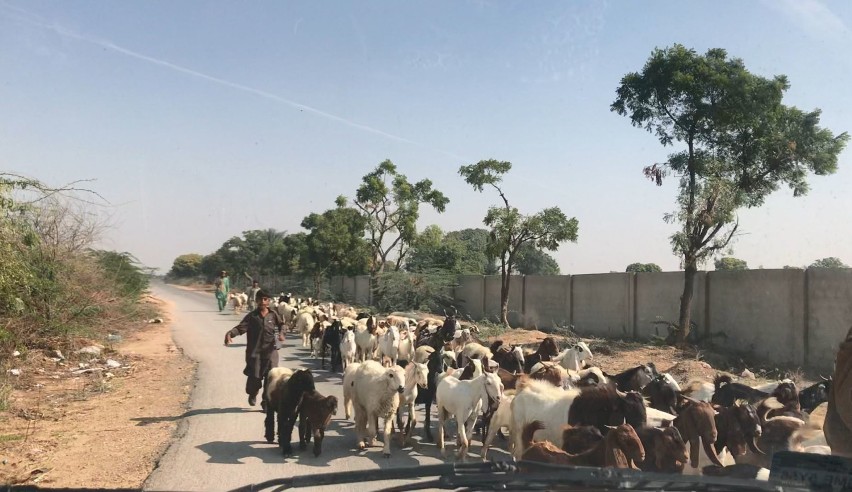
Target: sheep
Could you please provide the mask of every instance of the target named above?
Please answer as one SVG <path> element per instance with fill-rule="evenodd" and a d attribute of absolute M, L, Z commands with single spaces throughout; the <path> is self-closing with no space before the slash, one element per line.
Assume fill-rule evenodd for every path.
<path fill-rule="evenodd" d="M 498 376 L 492 373 L 484 373 L 478 377 L 465 381 L 450 377 L 444 379 L 438 384 L 436 394 L 436 404 L 439 422 L 437 444 L 438 449 L 444 451 L 444 426 L 447 419 L 452 415 L 456 416 L 459 447 L 458 456 L 465 461 L 470 443 L 469 436 L 470 436 L 484 402 L 488 402 L 492 400 L 499 402 L 503 393 L 503 386 Z"/>
<path fill-rule="evenodd" d="M 378 339 L 379 355 L 382 356 L 386 356 L 390 358 L 392 364 L 396 365 L 399 355 L 399 349 L 400 337 L 399 328 L 395 325 L 391 325 L 385 333 Z"/>
<path fill-rule="evenodd" d="M 384 442 L 383 453 L 384 457 L 390 457 L 390 443 L 393 419 L 399 405 L 400 397 L 404 391 L 405 381 L 405 375 L 403 369 L 398 366 L 387 368 L 382 367 L 378 362 L 369 360 L 360 364 L 355 372 L 352 383 L 352 401 L 354 405 L 354 417 L 359 449 L 363 450 L 368 446 L 372 446 L 377 431 L 376 427 L 379 418 L 384 419 Z"/>
<path fill-rule="evenodd" d="M 581 393 L 577 389 L 564 390 L 547 382 L 525 379 L 519 382 L 516 395 L 511 404 L 512 426 L 515 431 L 512 436 L 514 443 L 513 456 L 519 460 L 524 450 L 520 430 L 535 419 L 543 422 L 545 426 L 543 438 L 558 445 L 562 444 L 562 438 L 561 427 L 568 422 L 569 409 L 575 398 Z"/>
<path fill-rule="evenodd" d="M 345 372 L 347 366 L 355 361 L 357 347 L 355 343 L 355 334 L 353 330 L 344 330 L 340 344 L 340 350 L 343 368 Z"/>
<path fill-rule="evenodd" d="M 296 330 L 302 335 L 302 347 L 309 347 L 309 340 L 310 332 L 315 322 L 312 314 L 303 311 L 302 313 L 298 314 L 296 320 Z"/>
<path fill-rule="evenodd" d="M 490 424 L 485 438 L 483 444 L 481 452 L 481 457 L 483 461 L 487 461 L 487 453 L 496 435 L 501 429 L 505 427 L 511 435 L 513 431 L 512 401 L 516 395 L 510 394 L 504 389 L 506 392 L 501 400 L 497 409 L 492 416 Z M 509 440 L 509 451 L 513 452 L 514 440 Z"/>
<path fill-rule="evenodd" d="M 314 441 L 313 454 L 318 457 L 321 453 L 325 430 L 330 422 L 332 416 L 337 414 L 338 401 L 335 396 L 324 396 L 315 390 L 304 393 L 299 413 L 299 427 L 300 449 L 305 450 L 313 435 Z"/>
<path fill-rule="evenodd" d="M 529 373 L 532 367 L 539 362 L 543 362 L 550 361 L 559 354 L 559 350 L 558 345 L 554 338 L 550 337 L 546 337 L 540 344 L 537 350 L 533 353 L 525 357 L 525 361 L 524 372 Z"/>
<path fill-rule="evenodd" d="M 642 463 L 645 459 L 645 449 L 634 428 L 628 424 L 623 424 L 613 428 L 602 441 L 598 442 L 594 447 L 584 452 L 574 455 L 570 454 L 548 442 L 533 442 L 533 436 L 536 431 L 546 429 L 545 425 L 540 421 L 533 421 L 524 427 L 521 439 L 525 449 L 522 454 L 522 459 L 528 461 L 535 461 L 545 463 L 581 466 L 612 467 L 619 468 L 636 468 L 635 463 Z"/>
<path fill-rule="evenodd" d="M 583 368 L 585 360 L 592 360 L 593 358 L 591 351 L 586 343 L 580 340 L 576 345 L 566 349 L 554 358 L 554 360 L 558 361 L 562 367 L 570 371 L 579 371 Z"/>
<path fill-rule="evenodd" d="M 403 445 L 410 439 L 417 422 L 417 418 L 415 410 L 415 403 L 418 393 L 418 388 L 426 388 L 428 384 L 428 367 L 424 364 L 411 361 L 405 366 L 405 386 L 397 413 L 397 425 L 401 431 L 401 439 Z M 407 413 L 407 421 L 403 429 L 401 417 L 401 413 L 404 408 Z"/>
<path fill-rule="evenodd" d="M 308 370 L 298 370 L 294 372 L 285 368 L 274 368 L 269 371 L 264 385 L 266 389 L 268 402 L 266 411 L 265 426 L 265 439 L 271 444 L 274 440 L 275 415 L 278 414 L 278 435 L 279 445 L 285 457 L 293 453 L 290 441 L 294 425 L 299 412 L 302 399 L 305 393 L 315 390 L 315 385 L 312 373 Z"/>
<path fill-rule="evenodd" d="M 353 362 L 348 364 L 344 371 L 342 383 L 343 389 L 345 419 L 351 419 L 353 415 L 354 382 L 355 376 L 361 364 L 360 362 Z"/>

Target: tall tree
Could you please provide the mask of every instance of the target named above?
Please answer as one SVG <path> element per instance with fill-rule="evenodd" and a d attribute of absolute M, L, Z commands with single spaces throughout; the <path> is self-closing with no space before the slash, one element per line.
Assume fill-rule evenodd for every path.
<path fill-rule="evenodd" d="M 547 208 L 533 215 L 522 215 L 516 207 L 512 207 L 500 186 L 504 175 L 511 169 L 511 163 L 506 161 L 484 160 L 472 165 L 461 166 L 459 173 L 476 191 L 482 192 L 485 186 L 493 187 L 501 197 L 504 206 L 490 206 L 483 223 L 491 228 L 488 249 L 491 257 L 500 258 L 501 288 L 501 322 L 508 327 L 508 305 L 511 274 L 517 263 L 518 254 L 525 245 L 532 245 L 541 249 L 551 251 L 556 250 L 560 243 L 567 241 L 577 242 L 578 221 L 575 217 L 570 219 L 557 207 Z"/>
<path fill-rule="evenodd" d="M 654 263 L 640 263 L 636 262 L 638 263 L 633 263 L 627 266 L 625 271 L 629 273 L 655 272 L 661 272 L 662 270 L 660 266 Z"/>
<path fill-rule="evenodd" d="M 369 245 L 364 238 L 367 219 L 357 210 L 346 206 L 346 198 L 341 196 L 336 199 L 336 207 L 320 214 L 312 213 L 303 219 L 301 226 L 309 231 L 306 238 L 308 270 L 313 276 L 315 283 L 315 295 L 319 297 L 322 278 L 327 275 L 360 275 L 367 271 L 370 259 Z"/>
<path fill-rule="evenodd" d="M 425 179 L 412 184 L 405 175 L 398 172 L 396 165 L 389 160 L 385 160 L 372 171 L 364 176 L 361 184 L 357 190 L 354 204 L 366 219 L 368 240 L 372 251 L 371 275 L 384 271 L 392 252 L 397 253 L 393 266 L 394 270 L 399 270 L 405 258 L 411 243 L 417 235 L 416 222 L 419 217 L 419 208 L 421 204 L 428 204 L 441 214 L 450 200 L 439 191 L 432 188 L 431 180 Z"/>
<path fill-rule="evenodd" d="M 817 260 L 810 265 L 809 268 L 849 268 L 849 266 L 842 262 L 839 258 L 835 257 L 830 257 Z"/>
<path fill-rule="evenodd" d="M 747 270 L 749 269 L 746 261 L 737 258 L 731 257 L 720 257 L 722 258 L 717 258 L 714 262 L 715 269 L 720 271 L 725 270 L 732 271 L 743 270 Z"/>
<path fill-rule="evenodd" d="M 178 256 L 174 261 L 171 269 L 169 275 L 176 277 L 188 278 L 197 276 L 201 274 L 201 264 L 203 259 L 203 255 L 192 253 Z"/>
<path fill-rule="evenodd" d="M 729 59 L 724 49 L 711 49 L 703 56 L 678 44 L 670 48 L 654 50 L 641 72 L 628 73 L 621 81 L 612 110 L 631 119 L 633 125 L 654 133 L 664 147 L 679 143 L 683 146 L 664 162 L 645 167 L 643 173 L 659 186 L 667 175 L 673 174 L 678 178 L 679 186 L 676 212 L 665 215 L 667 221 L 680 223 L 681 227 L 671 238 L 673 250 L 681 259 L 685 273 L 676 338 L 679 345 L 684 345 L 689 331 L 694 280 L 698 265 L 729 244 L 738 227 L 736 212 L 739 208 L 761 206 L 768 195 L 784 183 L 792 189 L 795 197 L 805 194 L 808 189 L 806 178 L 808 171 L 821 175 L 831 174 L 837 169 L 837 157 L 847 143 L 848 134 L 837 135 L 819 126 L 820 110 L 806 112 L 782 104 L 783 93 L 790 87 L 785 75 L 769 79 L 749 73 L 740 59 Z"/>
<path fill-rule="evenodd" d="M 560 269 L 556 260 L 549 254 L 537 248 L 532 243 L 526 243 L 518 252 L 515 270 L 518 274 L 525 275 L 560 275 Z"/>
<path fill-rule="evenodd" d="M 488 250 L 488 246 L 490 235 L 488 230 L 481 228 L 469 228 L 456 231 L 448 232 L 445 237 L 445 241 L 457 241 L 461 244 L 462 256 L 460 263 L 460 273 L 469 274 L 494 275 L 498 273 L 498 270 L 495 259 Z"/>

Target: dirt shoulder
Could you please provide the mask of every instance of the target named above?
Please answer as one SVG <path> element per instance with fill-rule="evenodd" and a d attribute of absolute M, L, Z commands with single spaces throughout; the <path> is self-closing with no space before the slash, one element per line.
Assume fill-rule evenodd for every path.
<path fill-rule="evenodd" d="M 8 410 L 0 413 L 0 483 L 30 483 L 45 487 L 140 488 L 174 436 L 193 386 L 194 364 L 175 345 L 171 336 L 171 305 L 158 300 L 163 323 L 148 324 L 130 333 L 112 350 L 105 347 L 101 355 L 90 357 L 86 363 L 76 356 L 58 362 L 40 354 L 29 354 L 22 363 L 25 380 L 12 394 Z"/>

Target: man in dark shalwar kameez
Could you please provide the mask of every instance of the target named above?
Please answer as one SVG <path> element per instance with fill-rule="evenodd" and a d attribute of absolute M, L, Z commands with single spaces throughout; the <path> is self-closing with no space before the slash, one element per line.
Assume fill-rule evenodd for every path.
<path fill-rule="evenodd" d="M 246 315 L 240 323 L 226 333 L 224 342 L 226 346 L 230 344 L 233 338 L 240 335 L 247 334 L 247 340 L 245 358 L 246 366 L 243 372 L 247 377 L 245 390 L 248 395 L 248 403 L 252 406 L 256 405 L 257 394 L 262 388 L 264 380 L 270 369 L 278 366 L 279 358 L 278 348 L 280 345 L 275 341 L 284 342 L 284 323 L 274 310 L 269 309 L 271 295 L 261 290 L 256 293 L 257 307 Z M 262 394 L 262 409 L 266 410 L 267 399 L 265 390 Z"/>
<path fill-rule="evenodd" d="M 835 369 L 829 394 L 827 411 L 824 426 L 824 431 L 827 443 L 832 450 L 832 454 L 852 458 L 852 328 L 850 328 L 845 340 L 840 345 L 835 362 Z"/>

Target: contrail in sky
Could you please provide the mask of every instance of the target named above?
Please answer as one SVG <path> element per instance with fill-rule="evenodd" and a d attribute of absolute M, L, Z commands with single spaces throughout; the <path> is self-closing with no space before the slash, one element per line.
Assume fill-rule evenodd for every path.
<path fill-rule="evenodd" d="M 434 148 L 420 142 L 386 132 L 382 130 L 294 101 L 273 93 L 210 75 L 163 60 L 152 57 L 120 46 L 108 40 L 82 34 L 55 24 L 50 24 L 39 19 L 36 15 L 17 7 L 0 2 L 0 6 L 23 15 L 19 19 L 33 26 L 48 30 L 65 37 L 93 44 L 127 56 L 221 85 L 249 93 L 311 113 L 344 124 L 348 126 L 393 140 L 425 148 L 458 160 L 467 161 L 468 159 L 453 153 Z"/>

